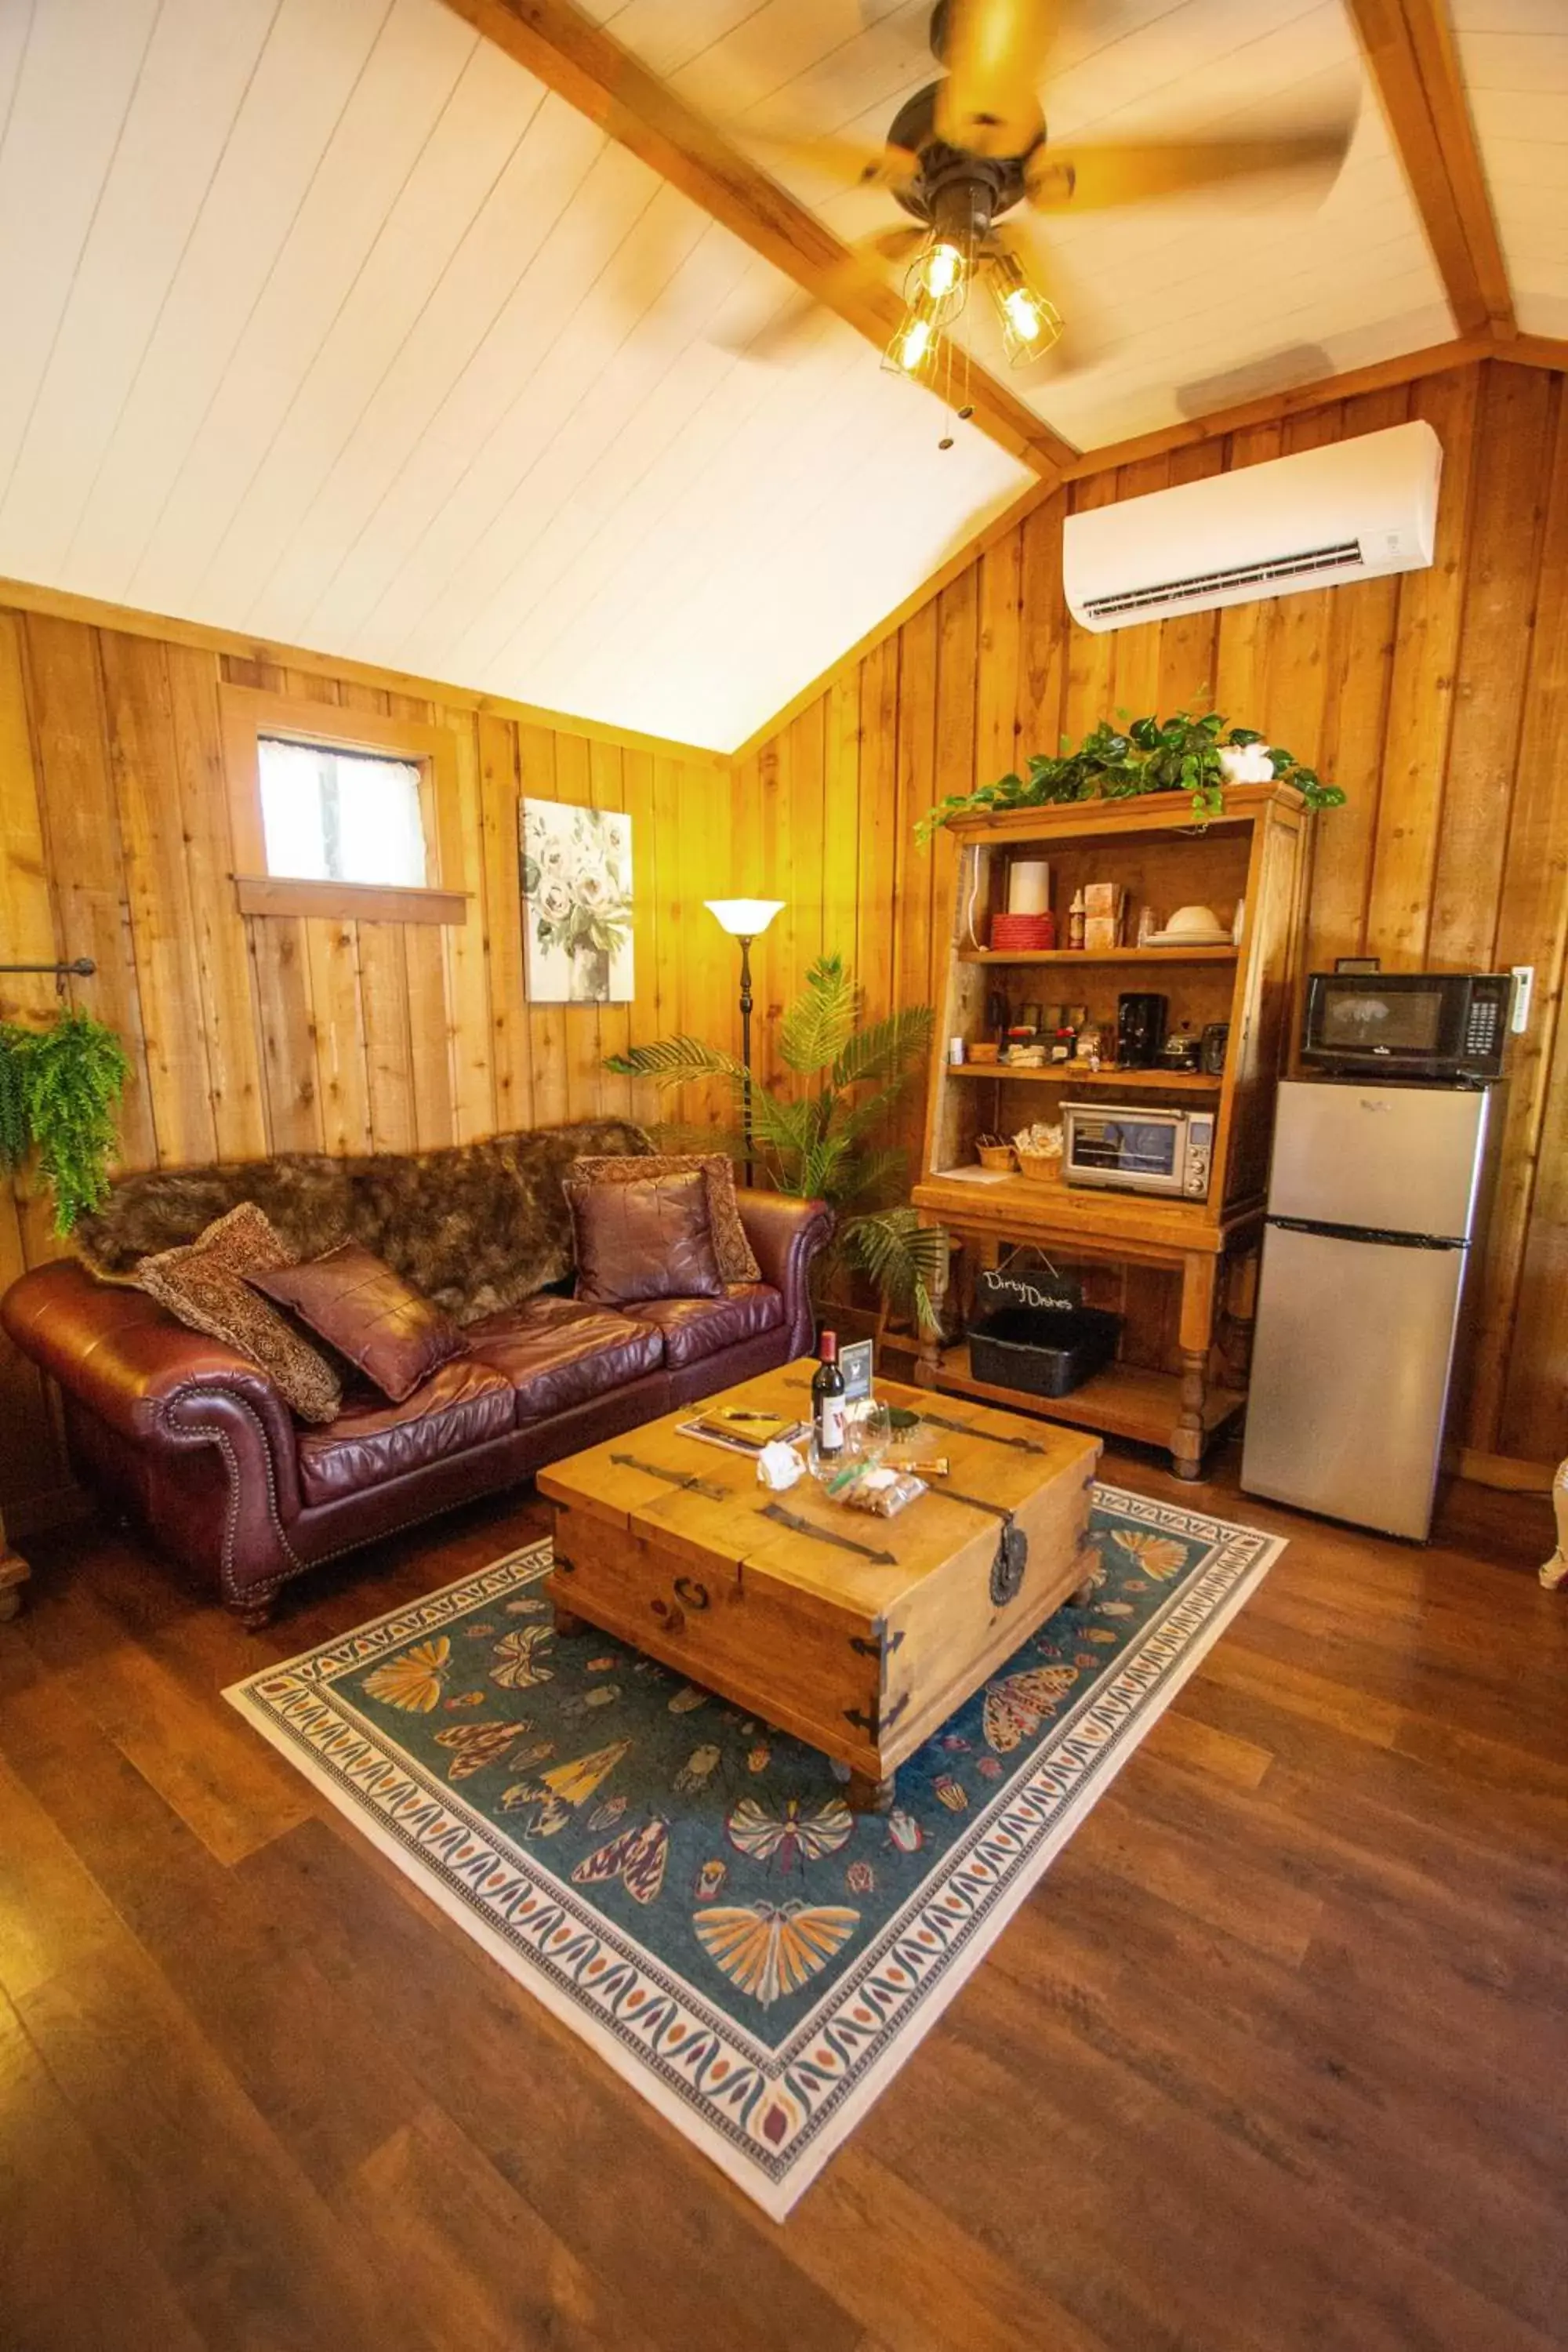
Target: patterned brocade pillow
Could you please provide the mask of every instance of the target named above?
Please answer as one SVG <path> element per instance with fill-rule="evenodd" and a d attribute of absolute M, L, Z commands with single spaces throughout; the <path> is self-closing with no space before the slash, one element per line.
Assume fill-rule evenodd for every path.
<path fill-rule="evenodd" d="M 726 1153 L 619 1156 L 616 1157 L 581 1156 L 572 1164 L 571 1181 L 595 1184 L 639 1182 L 666 1174 L 701 1173 L 705 1181 L 714 1253 L 725 1285 L 760 1282 L 761 1270 L 751 1247 L 738 1209 L 732 1163 Z"/>
<path fill-rule="evenodd" d="M 295 1260 L 260 1209 L 247 1200 L 207 1226 L 194 1243 L 141 1259 L 133 1280 L 187 1327 L 225 1342 L 260 1366 L 300 1420 L 322 1425 L 335 1420 L 341 1409 L 342 1383 L 327 1360 L 303 1339 L 277 1309 L 247 1285 L 246 1276 L 289 1267 Z"/>

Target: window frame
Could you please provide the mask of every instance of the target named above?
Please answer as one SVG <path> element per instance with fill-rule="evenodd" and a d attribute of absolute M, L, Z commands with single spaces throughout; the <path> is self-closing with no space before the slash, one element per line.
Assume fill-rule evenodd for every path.
<path fill-rule="evenodd" d="M 225 682 L 218 688 L 224 757 L 234 848 L 234 878 L 239 910 L 245 916 L 298 916 L 462 926 L 468 919 L 456 741 L 449 729 L 425 722 L 331 706 Z M 268 872 L 258 747 L 262 737 L 400 760 L 417 768 L 428 879 L 424 887 L 273 876 Z"/>

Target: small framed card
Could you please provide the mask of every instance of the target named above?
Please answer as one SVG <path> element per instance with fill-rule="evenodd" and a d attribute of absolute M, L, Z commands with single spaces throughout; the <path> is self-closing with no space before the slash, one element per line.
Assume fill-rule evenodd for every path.
<path fill-rule="evenodd" d="M 872 1391 L 874 1348 L 869 1339 L 841 1347 L 838 1352 L 838 1361 L 845 1383 L 845 1402 L 851 1403 L 868 1398 Z"/>

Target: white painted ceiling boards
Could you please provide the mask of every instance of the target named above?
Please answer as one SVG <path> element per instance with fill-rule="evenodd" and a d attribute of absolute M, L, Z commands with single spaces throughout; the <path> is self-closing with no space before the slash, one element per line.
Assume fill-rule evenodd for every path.
<path fill-rule="evenodd" d="M 720 749 L 731 749 L 887 613 L 1033 478 L 974 430 L 939 453 L 940 404 L 879 369 L 873 347 L 824 310 L 773 361 L 744 347 L 795 295 L 786 279 L 435 0 L 0 0 L 0 574 L 344 655 Z M 1228 385 L 1355 365 L 1446 339 L 1453 323 L 1374 100 L 1366 100 L 1346 170 L 1320 213 L 1195 201 L 1071 222 L 1056 247 L 1105 337 L 1092 367 L 1008 385 L 1083 448 L 1225 402 Z M 1341 0 L 1085 0 L 1070 10 L 1047 103 L 1053 132 L 1225 131 L 1361 76 Z M 922 0 L 597 0 L 591 13 L 689 102 L 746 139 L 769 125 L 881 134 L 899 100 L 931 78 Z M 1568 310 L 1560 216 L 1568 68 L 1558 0 L 1461 0 L 1466 58 L 1524 325 L 1561 334 Z M 768 165 L 846 238 L 900 217 L 886 193 L 850 192 L 768 152 Z"/>

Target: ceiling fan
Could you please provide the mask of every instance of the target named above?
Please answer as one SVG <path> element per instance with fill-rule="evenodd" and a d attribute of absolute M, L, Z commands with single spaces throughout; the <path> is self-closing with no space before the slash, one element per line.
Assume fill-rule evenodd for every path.
<path fill-rule="evenodd" d="M 888 348 L 886 364 L 911 375 L 928 374 L 943 348 L 942 331 L 963 308 L 974 283 L 985 284 L 1007 359 L 1017 365 L 1041 358 L 1063 335 L 1063 273 L 1034 227 L 1026 243 L 1002 221 L 1020 204 L 1040 217 L 1150 203 L 1217 186 L 1331 181 L 1346 152 L 1356 116 L 1352 102 L 1332 118 L 1265 138 L 1051 142 L 1040 98 L 1061 0 L 936 0 L 929 41 L 943 74 L 903 102 L 879 148 L 840 139 L 762 138 L 762 143 L 830 171 L 849 185 L 884 185 L 911 221 L 852 246 L 845 272 L 858 280 L 879 277 L 879 264 L 908 260 L 905 310 Z M 788 312 L 750 347 L 754 353 L 790 337 L 802 320 Z M 1071 358 L 1076 364 L 1094 355 L 1081 315 L 1075 322 Z"/>

